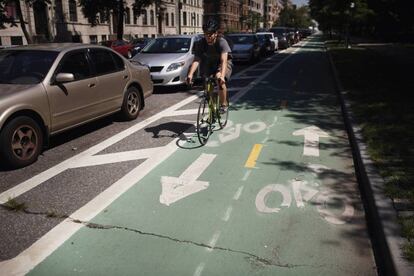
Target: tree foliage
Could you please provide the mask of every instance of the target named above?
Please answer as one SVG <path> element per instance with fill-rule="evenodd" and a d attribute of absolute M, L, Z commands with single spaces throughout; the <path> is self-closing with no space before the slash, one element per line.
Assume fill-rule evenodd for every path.
<path fill-rule="evenodd" d="M 297 9 L 295 5 L 290 4 L 290 1 L 284 1 L 283 5 L 283 9 L 281 11 L 279 15 L 279 17 L 276 23 L 277 26 L 283 26 L 295 28 L 306 28 L 312 25 L 309 8 L 306 6 L 302 6 L 298 8 Z"/>
<path fill-rule="evenodd" d="M 343 33 L 345 29 L 349 29 L 353 34 L 362 35 L 374 35 L 380 38 L 399 40 L 414 40 L 414 21 L 412 18 L 412 11 L 414 11 L 414 1 L 396 0 L 309 0 L 310 11 L 313 18 L 318 22 L 321 29 L 327 31 L 331 31 Z"/>
<path fill-rule="evenodd" d="M 12 26 L 17 26 L 17 23 L 20 23 L 20 26 L 29 45 L 33 42 L 32 38 L 29 34 L 26 27 L 27 22 L 24 20 L 22 12 L 21 4 L 20 0 L 0 0 L 0 29 L 6 28 L 7 25 Z M 10 5 L 14 6 L 16 10 L 16 18 L 10 15 L 6 14 L 6 7 Z M 35 2 L 39 3 L 50 4 L 50 0 L 24 0 L 25 3 L 32 6 Z"/>

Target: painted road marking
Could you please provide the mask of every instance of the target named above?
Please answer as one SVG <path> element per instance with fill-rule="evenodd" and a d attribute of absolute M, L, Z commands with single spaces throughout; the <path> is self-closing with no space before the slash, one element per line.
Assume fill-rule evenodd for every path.
<path fill-rule="evenodd" d="M 245 173 L 244 178 L 243 176 L 242 181 L 246 181 L 250 175 L 251 174 L 251 170 L 247 170 Z"/>
<path fill-rule="evenodd" d="M 227 222 L 229 219 L 231 215 L 233 209 L 232 206 L 229 206 L 226 211 L 222 218 L 223 221 Z"/>
<path fill-rule="evenodd" d="M 233 198 L 234 200 L 238 200 L 240 197 L 243 191 L 244 187 L 245 186 L 240 186 L 242 187 L 239 187 Z"/>
<path fill-rule="evenodd" d="M 221 234 L 220 230 L 216 231 L 211 239 L 208 244 L 211 247 L 206 248 L 206 250 L 210 252 L 213 251 L 216 244 Z"/>
<path fill-rule="evenodd" d="M 307 181 L 297 180 L 292 180 L 291 183 L 295 200 L 296 202 L 297 207 L 302 208 L 306 207 L 305 206 L 303 200 L 308 201 L 315 196 L 318 192 L 318 190 L 312 189 L 305 184 L 309 183 Z M 302 197 L 301 191 L 303 191 L 308 192 Z"/>
<path fill-rule="evenodd" d="M 266 205 L 266 200 L 269 194 L 273 192 L 279 192 L 282 196 L 282 201 L 281 206 L 285 207 L 289 207 L 291 204 L 292 199 L 290 191 L 284 186 L 280 184 L 270 184 L 261 189 L 257 195 L 255 200 L 256 208 L 259 212 L 266 213 L 278 213 L 280 210 L 280 208 L 271 208 Z"/>
<path fill-rule="evenodd" d="M 319 127 L 315 126 L 310 126 L 293 132 L 294 137 L 295 136 L 304 136 L 304 144 L 303 155 L 310 156 L 314 156 L 318 157 L 319 155 L 319 137 L 329 137 L 329 134 L 328 134 L 320 129 Z"/>
<path fill-rule="evenodd" d="M 200 263 L 198 267 L 196 269 L 193 275 L 194 276 L 201 276 L 203 270 L 205 266 L 205 263 Z"/>
<path fill-rule="evenodd" d="M 161 176 L 162 192 L 159 199 L 160 203 L 164 204 L 168 206 L 173 203 L 190 195 L 196 193 L 200 191 L 208 188 L 210 182 L 204 181 L 196 181 L 213 161 L 217 155 L 213 154 L 206 154 L 202 153 L 199 158 L 190 165 L 179 177 Z"/>
<path fill-rule="evenodd" d="M 263 145 L 261 144 L 255 144 L 252 149 L 248 158 L 245 164 L 245 167 L 248 168 L 255 168 L 256 166 L 256 162 L 263 147 Z"/>

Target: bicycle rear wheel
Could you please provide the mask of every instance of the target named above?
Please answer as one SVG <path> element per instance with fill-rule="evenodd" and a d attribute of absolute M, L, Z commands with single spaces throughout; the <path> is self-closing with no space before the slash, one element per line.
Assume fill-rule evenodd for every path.
<path fill-rule="evenodd" d="M 212 132 L 212 125 L 211 121 L 212 117 L 212 114 L 210 114 L 210 109 L 208 105 L 208 100 L 205 98 L 203 98 L 200 103 L 199 105 L 197 117 L 197 121 L 196 130 L 199 142 L 203 145 L 206 144 Z"/>

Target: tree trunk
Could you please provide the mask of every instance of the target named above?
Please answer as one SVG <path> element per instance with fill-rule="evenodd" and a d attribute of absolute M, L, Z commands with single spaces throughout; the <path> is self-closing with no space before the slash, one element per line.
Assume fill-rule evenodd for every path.
<path fill-rule="evenodd" d="M 14 0 L 14 1 L 16 8 L 16 12 L 19 19 L 21 28 L 23 32 L 28 44 L 32 44 L 33 42 L 32 38 L 28 32 L 26 28 L 26 24 L 23 17 L 20 1 L 18 0 Z"/>
<path fill-rule="evenodd" d="M 123 40 L 124 28 L 123 22 L 124 20 L 124 5 L 123 0 L 118 0 L 118 9 L 117 7 L 118 16 L 117 37 L 118 40 Z"/>

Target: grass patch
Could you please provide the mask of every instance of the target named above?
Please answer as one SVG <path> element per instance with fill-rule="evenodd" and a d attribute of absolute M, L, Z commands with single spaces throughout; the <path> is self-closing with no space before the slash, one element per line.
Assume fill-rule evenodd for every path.
<path fill-rule="evenodd" d="M 414 65 L 414 45 L 387 45 L 346 48 L 338 42 L 331 40 L 327 44 L 343 87 L 347 91 L 355 117 L 361 127 L 364 138 L 368 148 L 368 152 L 386 183 L 385 193 L 392 198 L 401 198 L 408 199 L 414 203 L 414 101 L 410 100 L 410 95 L 414 90 L 414 79 L 412 75 L 412 69 Z M 401 224 L 404 229 L 404 236 L 409 240 L 404 249 L 408 259 L 414 262 L 414 218 L 404 220 Z"/>

